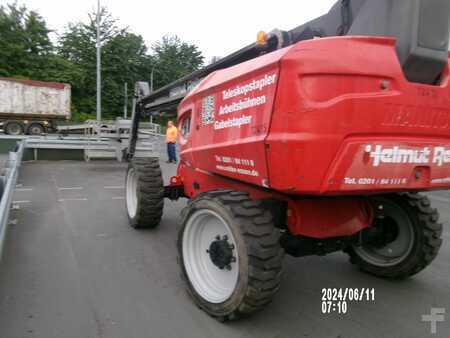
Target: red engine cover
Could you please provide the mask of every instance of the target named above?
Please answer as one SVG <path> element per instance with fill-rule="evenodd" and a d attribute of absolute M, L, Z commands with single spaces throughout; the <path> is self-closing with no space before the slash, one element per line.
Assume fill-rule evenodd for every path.
<path fill-rule="evenodd" d="M 410 83 L 405 78 L 397 58 L 394 39 L 352 37 L 314 40 L 297 44 L 281 60 L 280 78 L 270 131 L 267 139 L 270 185 L 273 189 L 295 194 L 360 194 L 386 191 L 413 190 L 448 187 L 450 182 L 450 164 L 449 160 L 450 140 L 450 107 L 447 69 L 440 86 L 433 86 Z"/>

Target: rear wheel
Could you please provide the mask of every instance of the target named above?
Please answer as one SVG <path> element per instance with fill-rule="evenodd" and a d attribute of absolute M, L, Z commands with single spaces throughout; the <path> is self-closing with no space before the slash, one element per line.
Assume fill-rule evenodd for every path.
<path fill-rule="evenodd" d="M 380 277 L 393 278 L 406 278 L 419 272 L 429 265 L 437 255 L 441 245 L 442 225 L 438 222 L 439 216 L 436 210 L 432 208 L 427 197 L 419 194 L 404 194 L 373 198 L 372 201 L 376 215 L 372 226 L 361 233 L 359 243 L 347 249 L 352 263 L 357 265 L 364 271 Z"/>
<path fill-rule="evenodd" d="M 199 307 L 212 316 L 220 320 L 234 319 L 261 309 L 270 302 L 279 288 L 282 269 L 282 261 L 284 253 L 279 243 L 279 230 L 274 227 L 271 214 L 258 202 L 252 201 L 247 194 L 233 191 L 219 191 L 202 194 L 194 200 L 181 212 L 181 227 L 178 240 L 179 261 L 181 265 L 183 277 L 186 281 L 188 290 Z"/>
<path fill-rule="evenodd" d="M 137 158 L 132 161 L 128 167 L 126 179 L 126 207 L 130 225 L 135 228 L 154 228 L 158 226 L 161 220 L 164 206 L 164 189 L 162 175 L 158 158 L 147 158 L 143 159 Z"/>
<path fill-rule="evenodd" d="M 20 122 L 14 121 L 10 121 L 12 122 L 7 122 L 5 126 L 4 125 L 4 130 L 5 134 L 12 135 L 20 135 L 24 134 L 24 127 L 22 123 Z"/>
<path fill-rule="evenodd" d="M 43 125 L 39 123 L 33 123 L 28 127 L 27 132 L 27 134 L 32 135 L 40 135 L 44 133 L 45 131 L 45 129 Z"/>

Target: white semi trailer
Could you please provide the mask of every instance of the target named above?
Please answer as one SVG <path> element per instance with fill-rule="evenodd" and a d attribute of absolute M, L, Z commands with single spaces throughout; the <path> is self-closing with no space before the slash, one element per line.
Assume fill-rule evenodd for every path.
<path fill-rule="evenodd" d="M 24 80 L 12 78 L 4 78 L 0 77 L 0 124 L 6 134 L 13 135 L 29 134 L 30 135 L 38 135 L 43 133 L 56 131 L 58 121 L 69 120 L 71 115 L 71 88 L 69 84 L 28 80 Z"/>

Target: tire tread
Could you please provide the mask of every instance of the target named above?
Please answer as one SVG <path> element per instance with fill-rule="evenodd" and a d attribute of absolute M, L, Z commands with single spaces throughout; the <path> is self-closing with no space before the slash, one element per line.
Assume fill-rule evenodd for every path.
<path fill-rule="evenodd" d="M 405 264 L 401 264 L 396 268 L 386 269 L 375 267 L 361 259 L 351 247 L 346 250 L 350 257 L 350 262 L 359 266 L 361 270 L 368 272 L 379 277 L 394 279 L 400 279 L 407 278 L 418 273 L 427 267 L 436 257 L 440 249 L 442 242 L 441 236 L 442 234 L 442 225 L 439 221 L 439 214 L 437 210 L 431 207 L 431 203 L 427 196 L 417 193 L 401 193 L 390 197 L 404 202 L 409 206 L 410 214 L 415 215 L 420 233 L 419 235 L 422 239 L 420 246 L 411 260 Z"/>
<path fill-rule="evenodd" d="M 202 199 L 212 200 L 227 208 L 240 226 L 240 230 L 247 246 L 248 258 L 248 285 L 243 299 L 232 312 L 225 314 L 214 314 L 207 311 L 210 315 L 221 321 L 233 320 L 260 310 L 270 302 L 280 287 L 284 252 L 279 243 L 279 230 L 274 227 L 272 216 L 269 210 L 265 209 L 260 202 L 251 200 L 247 193 L 227 190 L 209 192 L 201 194 L 184 208 L 180 218 L 184 220 L 197 200 Z M 196 294 L 192 296 L 200 307 L 206 310 L 196 298 Z M 182 264 L 182 260 L 179 256 L 178 261 Z"/>
<path fill-rule="evenodd" d="M 139 188 L 138 207 L 137 214 L 131 225 L 136 229 L 155 228 L 160 224 L 163 212 L 164 204 L 164 188 L 161 169 L 159 163 L 159 159 L 155 158 L 134 158 L 128 167 L 135 169 L 138 175 L 138 190 Z"/>

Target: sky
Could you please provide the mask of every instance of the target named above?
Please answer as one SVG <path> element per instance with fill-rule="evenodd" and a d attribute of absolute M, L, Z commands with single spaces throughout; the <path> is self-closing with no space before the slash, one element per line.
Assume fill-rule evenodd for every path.
<path fill-rule="evenodd" d="M 275 28 L 288 30 L 326 13 L 337 0 L 330 0 L 297 1 L 287 0 L 267 1 L 243 0 L 210 1 L 198 0 L 160 0 L 156 1 L 148 0 L 101 0 L 101 4 L 106 7 L 119 22 L 119 26 L 128 26 L 133 33 L 142 35 L 148 47 L 157 41 L 165 34 L 177 35 L 183 40 L 197 45 L 203 53 L 206 63 L 214 56 L 223 57 L 255 41 L 257 32 L 262 30 L 268 32 Z M 98 0 L 18 0 L 18 4 L 24 4 L 30 9 L 37 10 L 45 19 L 50 29 L 62 32 L 65 26 L 70 22 L 87 21 L 87 14 L 95 10 Z M 15 0 L 0 0 L 0 4 L 10 3 Z"/>

